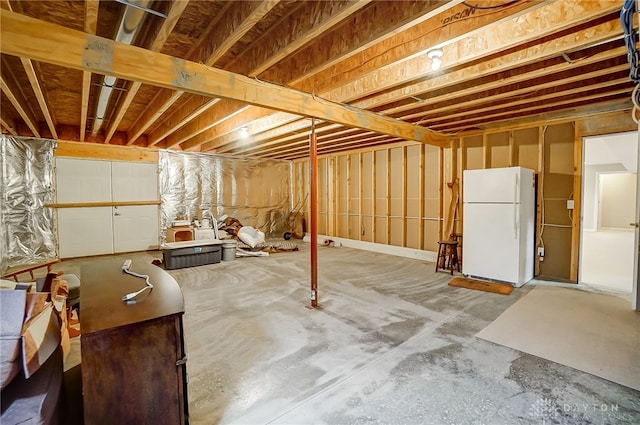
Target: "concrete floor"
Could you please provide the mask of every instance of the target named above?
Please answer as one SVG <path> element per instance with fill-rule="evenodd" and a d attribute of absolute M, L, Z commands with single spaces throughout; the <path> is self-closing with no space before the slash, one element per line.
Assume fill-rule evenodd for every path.
<path fill-rule="evenodd" d="M 309 246 L 300 242 L 300 252 L 274 254 L 258 258 L 244 258 L 213 265 L 170 271 L 183 290 L 186 310 L 184 320 L 189 376 L 188 396 L 192 424 L 547 424 L 640 424 L 640 392 L 574 369 L 473 337 L 532 288 L 527 285 L 506 296 L 446 286 L 451 275 L 435 272 L 431 263 L 340 247 L 319 248 L 319 298 L 323 308 L 315 310 L 304 308 L 309 302 Z M 78 273 L 84 259 L 61 262 L 58 269 Z M 135 261 L 150 261 L 158 252 L 123 255 Z"/>

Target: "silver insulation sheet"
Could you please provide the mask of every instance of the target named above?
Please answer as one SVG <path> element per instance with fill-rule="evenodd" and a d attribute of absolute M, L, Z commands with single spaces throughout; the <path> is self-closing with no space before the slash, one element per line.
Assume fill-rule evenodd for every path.
<path fill-rule="evenodd" d="M 56 145 L 55 140 L 0 135 L 0 196 L 2 200 L 0 207 L 0 274 L 4 274 L 9 267 L 34 264 L 55 258 L 57 256 L 53 215 L 53 209 L 44 205 L 53 202 L 54 193 L 52 180 L 53 174 L 53 158 Z"/>
<path fill-rule="evenodd" d="M 246 158 L 212 154 L 160 150 L 159 155 L 162 241 L 165 241 L 165 231 L 174 220 L 217 219 L 224 215 L 238 219 L 242 225 L 255 227 L 266 234 L 281 237 L 285 229 L 286 218 L 291 210 L 291 169 L 292 165 L 291 161 L 254 158 Z"/>

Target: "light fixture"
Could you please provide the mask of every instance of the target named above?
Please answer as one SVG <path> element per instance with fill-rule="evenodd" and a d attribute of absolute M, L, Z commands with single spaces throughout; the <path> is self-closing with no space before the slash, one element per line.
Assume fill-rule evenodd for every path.
<path fill-rule="evenodd" d="M 243 138 L 247 138 L 249 135 L 248 127 L 244 126 L 240 128 L 240 136 Z"/>
<path fill-rule="evenodd" d="M 427 54 L 428 58 L 431 59 L 432 63 L 431 65 L 431 69 L 435 71 L 440 69 L 442 62 L 443 50 L 439 48 L 428 51 Z"/>

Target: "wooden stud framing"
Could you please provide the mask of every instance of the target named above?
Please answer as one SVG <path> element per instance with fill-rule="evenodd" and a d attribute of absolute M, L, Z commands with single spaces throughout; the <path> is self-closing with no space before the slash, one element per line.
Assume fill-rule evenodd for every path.
<path fill-rule="evenodd" d="M 543 246 L 543 242 L 541 232 L 543 232 L 544 216 L 544 210 L 543 206 L 544 202 L 543 196 L 544 196 L 543 190 L 544 180 L 544 143 L 546 128 L 546 126 L 539 126 L 538 135 L 538 164 L 537 168 L 538 174 L 537 202 L 536 235 L 535 247 Z M 537 255 L 537 248 L 536 251 L 536 259 L 535 264 L 536 268 L 534 272 L 536 276 L 541 272 L 541 266 L 539 257 Z"/>
<path fill-rule="evenodd" d="M 574 208 L 571 214 L 572 220 L 571 249 L 570 280 L 578 284 L 579 272 L 579 262 L 581 219 L 581 204 L 582 182 L 583 146 L 583 139 L 579 134 L 577 126 L 574 126 L 574 165 L 573 188 L 573 192 Z"/>
<path fill-rule="evenodd" d="M 444 197 L 445 191 L 444 192 L 445 178 L 444 176 L 445 172 L 445 159 L 444 148 L 440 148 L 439 155 L 439 171 L 438 175 L 439 179 L 438 184 L 438 197 L 439 201 L 438 203 L 439 207 L 438 218 L 438 235 L 439 240 L 442 240 L 444 225 L 444 205 L 445 201 Z"/>
<path fill-rule="evenodd" d="M 388 246 L 391 241 L 391 199 L 392 195 L 391 190 L 391 149 L 389 148 L 385 150 L 386 152 L 387 165 L 386 182 L 386 236 L 385 242 Z"/>
<path fill-rule="evenodd" d="M 419 178 L 418 187 L 419 199 L 418 212 L 419 220 L 418 227 L 419 249 L 424 250 L 425 246 L 424 242 L 425 226 L 425 209 L 424 205 L 425 201 L 425 175 L 425 152 L 426 146 L 419 146 Z"/>
<path fill-rule="evenodd" d="M 402 198 L 401 200 L 402 204 L 401 208 L 402 224 L 401 222 L 402 229 L 402 233 L 401 246 L 406 247 L 407 245 L 407 193 L 408 189 L 407 176 L 407 146 L 402 146 L 402 168 L 401 172 L 402 184 Z"/>
<path fill-rule="evenodd" d="M 363 232 L 363 212 L 364 198 L 363 175 L 363 170 L 364 168 L 362 152 L 357 152 L 358 158 L 359 167 L 358 180 L 359 202 L 358 208 L 359 212 L 358 219 L 358 240 L 362 240 Z"/>
<path fill-rule="evenodd" d="M 351 224 L 351 217 L 352 213 L 351 208 L 351 155 L 346 153 L 345 158 L 345 166 L 346 170 L 345 183 L 346 193 L 345 197 L 346 217 L 346 222 L 347 226 L 346 233 L 346 237 L 350 238 L 352 233 Z M 343 214 L 345 213 L 343 210 Z"/>
<path fill-rule="evenodd" d="M 372 171 L 371 175 L 372 195 L 372 242 L 376 242 L 377 230 L 377 189 L 376 180 L 377 172 L 376 168 L 377 164 L 377 159 L 376 150 L 371 150 L 372 154 Z"/>

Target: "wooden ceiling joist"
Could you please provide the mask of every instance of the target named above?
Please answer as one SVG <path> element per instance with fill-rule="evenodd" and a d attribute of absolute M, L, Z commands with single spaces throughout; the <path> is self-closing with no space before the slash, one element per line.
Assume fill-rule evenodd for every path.
<path fill-rule="evenodd" d="M 481 64 L 473 64 L 479 54 L 488 55 L 499 52 L 510 46 L 524 45 L 538 39 L 538 33 L 549 34 L 559 23 L 563 28 L 572 24 L 564 19 L 568 18 L 581 22 L 610 13 L 616 7 L 609 1 L 577 8 L 583 13 L 577 13 L 573 10 L 569 14 L 562 15 L 568 7 L 575 6 L 573 3 L 568 5 L 553 3 L 542 6 L 539 2 L 530 4 L 536 28 L 526 30 L 528 23 L 516 18 L 507 19 L 510 15 L 504 12 L 489 23 L 493 25 L 483 33 L 480 40 L 485 40 L 482 51 L 470 53 L 466 51 L 477 35 L 461 38 L 465 30 L 458 28 L 453 30 L 453 40 L 459 40 L 449 46 L 455 46 L 451 55 L 447 49 L 447 57 L 451 62 L 451 66 L 472 63 L 472 69 L 462 68 L 453 72 L 454 76 L 440 72 L 436 73 L 436 77 L 415 85 L 409 85 L 397 90 L 396 99 L 407 96 L 411 91 L 417 92 L 422 91 L 422 86 L 438 87 L 444 84 L 454 85 L 478 76 L 483 70 L 485 75 L 496 72 L 500 68 L 507 69 L 521 63 L 529 63 L 584 46 L 587 39 L 593 44 L 620 34 L 619 21 L 604 23 L 599 31 L 585 31 L 578 35 L 570 34 L 559 42 L 547 42 L 545 48 L 531 48 L 513 52 L 515 62 L 500 58 Z M 319 91 L 320 95 L 336 101 L 343 102 L 363 97 L 376 91 L 380 91 L 380 87 L 397 85 L 398 81 L 402 81 L 401 76 L 413 73 L 420 75 L 425 73 L 424 69 L 430 69 L 429 59 L 424 54 L 377 70 L 353 82 L 328 91 Z M 216 138 L 216 128 L 210 132 L 187 142 L 186 146 L 193 147 L 203 143 L 202 150 L 218 149 L 225 145 L 223 141 L 215 142 L 204 140 Z M 394 94 L 382 92 L 379 96 L 372 96 L 360 102 L 350 103 L 354 106 L 368 109 L 392 100 Z M 456 53 L 467 52 L 464 57 L 456 57 Z M 518 37 L 505 37 L 500 34 L 514 34 Z M 513 10 L 513 14 L 521 13 L 523 9 Z M 445 37 L 435 33 L 435 40 Z M 366 87 L 376 87 L 368 93 Z M 436 25 L 430 18 L 427 22 Z M 351 65 L 358 69 L 358 65 Z M 297 87 L 304 87 L 303 83 Z M 487 40 L 492 41 L 490 46 Z"/>
<path fill-rule="evenodd" d="M 51 115 L 47 101 L 38 79 L 38 75 L 31 60 L 25 58 L 21 58 L 21 61 L 26 73 L 43 115 L 53 138 L 58 138 L 54 121 Z"/>
<path fill-rule="evenodd" d="M 524 51 L 516 49 L 509 61 L 505 56 L 497 59 L 504 67 L 514 67 L 608 40 L 622 32 L 618 17 L 596 28 L 592 28 L 567 36 L 561 51 L 554 40 L 540 43 L 541 38 L 551 33 L 578 23 L 608 15 L 616 11 L 620 6 L 610 1 L 583 2 L 579 0 L 564 0 L 560 2 L 554 2 L 531 12 L 532 18 L 525 20 L 517 18 L 503 22 L 480 34 L 459 40 L 444 48 L 443 67 L 437 72 L 430 70 L 431 60 L 425 55 L 419 55 L 405 61 L 381 68 L 372 74 L 323 94 L 329 99 L 350 102 L 396 87 L 403 76 L 411 76 L 416 82 L 422 77 L 436 77 L 441 84 L 445 78 L 451 84 L 458 83 L 461 71 L 453 71 L 454 68 L 471 64 L 482 57 L 488 57 L 518 46 L 526 46 L 531 43 L 536 43 Z M 476 66 L 485 72 L 496 72 L 485 61 Z M 461 72 L 468 77 L 476 75 L 471 68 Z M 419 87 L 413 87 L 419 91 L 427 91 Z M 430 78 L 422 82 L 429 85 Z"/>
<path fill-rule="evenodd" d="M 30 107 L 28 102 L 25 96 L 11 71 L 10 67 L 3 61 L 3 71 L 4 71 L 0 77 L 0 89 L 2 92 L 10 101 L 33 134 L 34 136 L 39 137 L 41 136 L 38 126 L 38 121 Z M 2 12 L 6 14 L 10 12 Z"/>
<path fill-rule="evenodd" d="M 205 34 L 187 55 L 191 60 L 201 62 L 211 67 L 232 48 L 231 47 L 240 39 L 263 17 L 279 2 L 275 0 L 266 0 L 259 2 L 241 2 L 239 8 L 229 7 L 216 19 L 211 24 Z M 141 120 L 138 120 L 130 138 L 132 143 L 163 113 L 185 93 L 181 91 L 169 93 L 169 90 L 162 90 L 156 97 L 156 102 L 152 103 Z M 198 108 L 190 110 L 188 105 L 185 112 L 177 114 L 178 118 L 177 123 L 160 133 L 154 132 L 150 138 L 150 146 L 158 144 L 162 139 L 180 128 L 200 114 L 209 108 Z M 171 146 L 178 144 L 168 141 Z"/>

